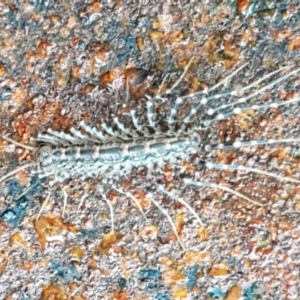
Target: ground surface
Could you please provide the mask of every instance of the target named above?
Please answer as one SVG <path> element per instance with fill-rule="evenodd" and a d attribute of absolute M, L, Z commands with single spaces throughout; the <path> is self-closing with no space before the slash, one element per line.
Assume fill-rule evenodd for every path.
<path fill-rule="evenodd" d="M 85 182 L 74 180 L 51 188 L 39 182 L 31 191 L 20 197 L 27 186 L 35 184 L 36 178 L 29 178 L 27 172 L 19 172 L 8 183 L 0 183 L 0 299 L 158 299 L 300 299 L 299 257 L 300 225 L 299 219 L 300 205 L 299 184 L 251 173 L 208 170 L 191 160 L 177 163 L 186 170 L 185 176 L 219 184 L 235 190 L 264 205 L 255 205 L 221 190 L 184 185 L 170 165 L 165 166 L 161 176 L 154 169 L 151 181 L 147 182 L 147 170 L 137 169 L 117 182 L 122 189 L 135 197 L 146 212 L 148 224 L 128 196 L 119 193 L 111 187 L 103 192 L 115 208 L 115 230 L 112 234 L 108 207 L 97 187 L 102 181 L 96 176 Z M 246 63 L 247 67 L 216 93 L 239 89 L 283 66 L 297 69 L 300 44 L 300 7 L 287 2 L 275 5 L 275 1 L 147 1 L 139 1 L 63 1 L 1 1 L 0 10 L 0 133 L 24 143 L 49 128 L 67 132 L 83 120 L 92 126 L 111 120 L 111 115 L 125 116 L 129 109 L 145 107 L 145 95 L 155 95 L 159 89 L 166 90 L 183 74 L 184 67 L 193 59 L 175 94 L 168 97 L 169 102 L 155 108 L 157 113 L 166 112 L 177 94 L 184 95 L 212 86 Z M 206 144 L 233 141 L 237 138 L 248 140 L 290 137 L 299 137 L 299 106 L 295 103 L 280 109 L 250 110 L 213 124 L 208 132 L 199 132 Z M 201 160 L 227 164 L 242 164 L 286 177 L 300 178 L 298 144 L 286 143 L 199 153 Z M 299 78 L 295 75 L 250 100 L 257 104 L 287 101 L 298 96 Z M 5 140 L 0 140 L 0 176 L 4 175 L 16 166 L 35 159 L 31 152 L 11 145 Z M 200 226 L 186 208 L 156 191 L 159 183 L 192 205 L 204 224 Z M 180 246 L 168 222 L 147 196 L 150 184 L 153 197 L 170 213 L 185 249 Z M 214 107 L 232 101 L 231 96 L 212 102 Z M 68 205 L 63 216 L 63 187 L 68 195 Z M 284 70 L 264 83 L 265 84 L 291 71 Z M 83 196 L 87 196 L 84 205 L 78 211 L 78 205 Z M 162 85 L 166 73 L 171 77 Z"/>

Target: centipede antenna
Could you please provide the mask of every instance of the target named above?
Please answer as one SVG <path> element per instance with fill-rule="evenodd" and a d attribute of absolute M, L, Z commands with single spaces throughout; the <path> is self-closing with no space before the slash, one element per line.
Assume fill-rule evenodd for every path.
<path fill-rule="evenodd" d="M 66 191 L 64 187 L 63 192 L 64 195 L 63 204 L 62 217 L 63 219 L 66 211 L 67 205 L 67 198 L 68 196 Z"/>
<path fill-rule="evenodd" d="M 189 62 L 184 68 L 184 71 L 178 79 L 172 86 L 171 88 L 166 91 L 166 94 L 171 94 L 171 93 L 178 85 L 183 79 L 187 72 L 194 58 L 195 57 L 192 57 Z"/>
<path fill-rule="evenodd" d="M 177 98 L 174 105 L 171 110 L 170 113 L 169 117 L 167 122 L 170 124 L 173 124 L 174 120 L 174 118 L 178 110 L 178 109 L 182 102 L 182 99 L 181 98 Z"/>
<path fill-rule="evenodd" d="M 238 104 L 244 103 L 250 99 L 258 95 L 271 88 L 275 85 L 297 73 L 300 71 L 300 69 L 297 69 L 275 80 L 259 89 L 255 91 L 249 95 L 245 97 L 243 97 L 236 101 L 228 104 L 223 105 L 214 110 L 216 111 L 215 112 L 220 110 L 234 106 Z M 280 71 L 281 71 L 287 67 L 277 70 Z M 261 81 L 265 79 L 263 77 Z M 271 73 L 273 75 L 274 75 L 274 71 L 273 74 Z"/>
<path fill-rule="evenodd" d="M 109 207 L 110 211 L 111 223 L 111 231 L 114 232 L 114 214 L 113 207 L 111 203 L 103 193 L 101 193 L 102 196 L 105 201 Z"/>
<path fill-rule="evenodd" d="M 290 177 L 286 177 L 278 175 L 258 169 L 248 167 L 241 165 L 236 165 L 220 164 L 216 164 L 209 162 L 205 164 L 206 167 L 210 169 L 227 170 L 234 171 L 232 170 L 237 170 L 255 173 L 272 177 L 276 178 L 282 181 L 288 181 L 298 183 L 300 183 L 300 180 Z"/>
<path fill-rule="evenodd" d="M 186 179 L 186 177 L 183 181 L 187 184 L 202 187 L 209 188 L 213 188 L 221 190 L 223 190 L 232 194 L 247 201 L 259 206 L 264 206 L 264 204 L 262 204 L 236 191 L 225 186 L 220 185 L 213 183 L 204 182 L 196 181 L 190 179 Z"/>
<path fill-rule="evenodd" d="M 172 219 L 168 213 L 148 192 L 147 195 L 147 196 L 154 205 L 165 215 L 169 222 L 174 233 L 175 234 L 178 241 L 183 250 L 185 251 L 185 248 L 182 242 L 176 229 L 176 225 L 174 223 Z"/>
<path fill-rule="evenodd" d="M 272 108 L 277 108 L 281 106 L 285 106 L 290 104 L 295 103 L 300 101 L 300 98 L 296 98 L 288 101 L 282 102 L 269 103 L 261 105 L 253 105 L 241 108 L 239 107 L 234 108 L 232 111 L 225 113 L 221 113 L 217 114 L 215 118 L 209 119 L 207 119 L 203 120 L 204 124 L 209 125 L 217 121 L 225 119 L 229 117 L 237 114 L 241 114 L 243 112 L 251 109 L 256 110 Z M 214 110 L 210 109 L 210 114 L 212 114 L 219 110 L 220 109 Z"/>
<path fill-rule="evenodd" d="M 20 166 L 12 171 L 8 173 L 2 177 L 0 179 L 0 183 L 6 181 L 6 179 L 7 179 L 18 172 L 19 171 L 32 167 L 36 166 L 35 165 L 35 164 L 30 163 L 32 164 L 28 164 Z"/>
<path fill-rule="evenodd" d="M 141 205 L 137 198 L 132 195 L 131 193 L 127 192 L 125 192 L 119 189 L 114 185 L 112 187 L 121 194 L 125 195 L 131 199 L 135 204 L 138 208 L 140 212 L 145 220 L 145 221 L 149 223 L 149 220 L 147 218 Z"/>
<path fill-rule="evenodd" d="M 5 140 L 10 142 L 15 145 L 23 148 L 26 149 L 33 151 L 36 151 L 37 149 L 36 147 L 27 145 L 16 141 L 8 137 L 2 136 L 0 137 Z"/>
<path fill-rule="evenodd" d="M 196 219 L 201 226 L 203 226 L 203 222 L 202 221 L 198 215 L 195 211 L 187 202 L 168 191 L 163 187 L 161 186 L 159 186 L 159 190 L 170 197 L 171 199 L 173 198 L 180 203 L 185 206 Z"/>
<path fill-rule="evenodd" d="M 37 221 L 40 217 L 40 216 L 44 209 L 50 199 L 50 191 L 47 196 L 42 205 L 37 217 Z"/>

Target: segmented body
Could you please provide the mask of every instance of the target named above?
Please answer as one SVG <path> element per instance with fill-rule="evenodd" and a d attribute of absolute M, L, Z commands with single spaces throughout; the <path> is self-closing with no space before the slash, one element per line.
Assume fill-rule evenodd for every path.
<path fill-rule="evenodd" d="M 118 179 L 122 176 L 127 175 L 135 168 L 143 167 L 148 169 L 147 179 L 150 186 L 153 179 L 152 168 L 156 166 L 156 172 L 162 172 L 165 163 L 171 163 L 172 167 L 180 167 L 176 160 L 185 160 L 195 154 L 201 164 L 210 169 L 224 169 L 254 173 L 284 181 L 300 183 L 298 179 L 279 175 L 254 167 L 235 164 L 219 164 L 209 159 L 201 160 L 203 153 L 226 148 L 240 148 L 244 146 L 266 145 L 297 142 L 300 138 L 262 139 L 252 139 L 246 138 L 222 143 L 218 142 L 214 143 L 212 138 L 207 138 L 213 125 L 220 120 L 225 120 L 249 110 L 260 111 L 288 105 L 297 105 L 299 98 L 295 98 L 285 101 L 256 102 L 257 98 L 267 90 L 298 73 L 298 69 L 291 71 L 286 67 L 277 70 L 236 91 L 214 92 L 221 86 L 225 85 L 240 71 L 245 68 L 247 64 L 233 71 L 227 78 L 206 91 L 202 91 L 189 95 L 174 97 L 176 89 L 182 80 L 189 66 L 189 64 L 179 79 L 174 83 L 170 89 L 153 97 L 149 97 L 144 108 L 137 110 L 133 109 L 125 116 L 112 118 L 113 122 L 109 124 L 103 123 L 96 127 L 92 127 L 82 121 L 78 129 L 71 128 L 70 133 L 59 132 L 49 129 L 47 133 L 38 135 L 35 140 L 37 144 L 36 163 L 22 166 L 3 177 L 0 181 L 8 178 L 19 170 L 29 168 L 31 174 L 37 174 L 39 178 L 48 178 L 50 186 L 66 180 L 78 178 L 83 180 L 103 175 L 99 186 L 103 188 L 112 179 L 111 187 L 134 200 L 145 218 L 143 210 L 133 195 L 118 188 Z M 186 185 L 218 189 L 258 205 L 264 204 L 228 187 L 202 179 L 196 171 L 193 178 L 185 175 L 184 168 L 177 175 L 183 174 L 182 182 Z M 180 239 L 172 220 L 165 209 L 155 199 L 155 193 L 160 192 L 182 203 L 194 216 L 201 225 L 202 221 L 188 202 L 177 197 L 175 192 L 167 190 L 163 185 L 157 185 L 154 191 L 147 193 L 149 199 L 168 219 L 179 241 Z M 102 197 L 109 205 L 112 217 L 112 231 L 114 218 L 113 207 L 102 192 Z M 269 83 L 261 86 L 262 82 L 285 71 L 285 73 Z"/>

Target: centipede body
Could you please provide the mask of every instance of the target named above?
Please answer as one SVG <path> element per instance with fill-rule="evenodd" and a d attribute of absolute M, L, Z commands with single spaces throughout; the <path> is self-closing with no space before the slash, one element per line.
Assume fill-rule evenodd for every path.
<path fill-rule="evenodd" d="M 49 129 L 47 133 L 39 133 L 33 141 L 35 146 L 27 146 L 30 150 L 35 149 L 35 163 L 21 166 L 0 180 L 5 180 L 21 169 L 28 169 L 31 176 L 36 175 L 41 179 L 47 179 L 49 186 L 75 179 L 84 180 L 97 177 L 103 175 L 99 186 L 101 191 L 108 185 L 113 187 L 122 194 L 118 184 L 120 177 L 130 174 L 133 168 L 148 168 L 147 180 L 151 183 L 153 172 L 162 172 L 164 165 L 168 163 L 173 167 L 181 170 L 176 174 L 182 176 L 181 182 L 186 185 L 195 186 L 203 188 L 217 189 L 258 205 L 264 204 L 234 189 L 201 179 L 195 173 L 194 178 L 190 178 L 177 162 L 197 158 L 199 167 L 209 169 L 222 169 L 254 173 L 284 181 L 300 183 L 298 179 L 274 174 L 254 167 L 232 164 L 219 164 L 210 160 L 202 160 L 203 154 L 220 149 L 236 149 L 248 146 L 269 145 L 284 143 L 297 142 L 299 138 L 274 139 L 238 140 L 222 143 L 213 143 L 207 139 L 213 124 L 219 121 L 228 119 L 245 111 L 252 110 L 257 111 L 278 108 L 283 106 L 296 104 L 300 101 L 297 97 L 287 101 L 278 102 L 256 103 L 251 101 L 265 91 L 298 73 L 298 69 L 291 71 L 286 67 L 274 71 L 237 91 L 213 92 L 227 83 L 237 74 L 247 66 L 247 63 L 238 68 L 224 80 L 206 91 L 202 91 L 189 95 L 173 96 L 188 69 L 189 64 L 179 78 L 167 91 L 148 98 L 143 109 L 131 109 L 127 116 L 113 117 L 109 123 L 104 122 L 93 128 L 82 120 L 77 129 L 72 127 L 69 133 L 56 131 Z M 201 225 L 201 219 L 189 203 L 181 200 L 171 191 L 166 190 L 163 185 L 158 184 L 157 189 L 162 193 L 182 203 L 194 216 Z M 180 239 L 174 225 L 167 212 L 155 199 L 153 191 L 147 194 L 153 204 L 168 218 L 179 241 Z M 101 192 L 103 197 L 110 207 L 112 218 L 112 230 L 114 216 L 113 209 L 105 195 Z M 262 82 L 272 77 L 278 76 L 271 83 L 260 86 Z M 218 99 L 234 99 L 228 102 L 219 102 Z M 139 207 L 141 213 L 145 216 L 143 210 Z M 10 138 L 4 137 L 9 141 L 13 142 Z M 17 146 L 23 146 L 19 143 L 15 142 Z M 165 108 L 158 111 L 161 106 Z M 169 101 L 172 105 L 166 105 Z M 64 200 L 66 206 L 66 194 Z"/>

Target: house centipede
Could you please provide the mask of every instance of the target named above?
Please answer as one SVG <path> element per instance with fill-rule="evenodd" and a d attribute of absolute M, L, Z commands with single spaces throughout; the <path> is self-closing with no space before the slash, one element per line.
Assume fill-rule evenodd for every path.
<path fill-rule="evenodd" d="M 129 197 L 136 205 L 147 222 L 147 217 L 139 202 L 132 193 L 123 190 L 118 184 L 119 177 L 126 176 L 135 168 L 147 168 L 147 179 L 150 183 L 147 195 L 153 205 L 157 207 L 167 219 L 181 247 L 185 248 L 172 219 L 165 208 L 155 198 L 155 194 L 158 192 L 182 204 L 197 221 L 200 225 L 204 225 L 201 218 L 191 204 L 177 196 L 175 191 L 169 190 L 161 183 L 156 183 L 155 189 L 151 185 L 154 165 L 157 173 L 161 173 L 164 165 L 168 163 L 177 170 L 183 184 L 187 186 L 220 190 L 231 195 L 260 206 L 266 205 L 240 192 L 223 185 L 201 179 L 198 173 L 194 173 L 194 178 L 186 177 L 185 170 L 177 163 L 191 157 L 196 157 L 197 165 L 205 169 L 225 170 L 252 173 L 282 181 L 300 183 L 298 179 L 265 171 L 259 168 L 243 165 L 218 163 L 201 159 L 201 152 L 209 153 L 213 151 L 231 149 L 238 149 L 249 146 L 260 146 L 289 143 L 300 143 L 300 138 L 262 139 L 247 140 L 239 139 L 228 142 L 207 143 L 201 132 L 205 135 L 216 122 L 229 119 L 234 116 L 250 110 L 261 111 L 299 103 L 300 97 L 285 101 L 269 102 L 258 104 L 250 102 L 263 93 L 298 73 L 299 69 L 291 71 L 289 67 L 282 67 L 245 86 L 240 89 L 214 93 L 214 91 L 229 83 L 231 79 L 246 68 L 248 63 L 241 66 L 234 71 L 222 81 L 205 90 L 177 97 L 173 96 L 184 77 L 192 61 L 191 60 L 177 81 L 167 90 L 161 93 L 161 87 L 155 96 L 147 98 L 143 113 L 138 114 L 135 109 L 131 109 L 125 121 L 118 117 L 114 117 L 112 124 L 102 123 L 100 128 L 90 126 L 82 121 L 77 129 L 72 127 L 69 133 L 56 131 L 49 129 L 47 133 L 39 133 L 33 141 L 35 146 L 26 145 L 17 142 L 6 136 L 1 137 L 9 142 L 34 152 L 35 159 L 33 163 L 22 164 L 0 178 L 0 183 L 11 180 L 18 171 L 27 170 L 31 176 L 36 175 L 40 179 L 49 179 L 49 186 L 60 184 L 70 179 L 79 178 L 83 180 L 105 174 L 98 186 L 100 194 L 109 207 L 111 218 L 111 231 L 114 232 L 114 210 L 112 205 L 105 195 L 105 189 L 108 184 L 121 195 Z M 261 83 L 283 72 L 286 74 L 280 76 L 269 83 L 260 87 Z M 166 111 L 162 113 L 157 113 L 157 107 L 166 106 Z M 67 195 L 64 190 L 64 213 L 67 203 Z M 81 207 L 87 194 L 85 192 L 78 207 Z M 230 100 L 219 104 L 217 100 L 228 99 Z M 172 105 L 170 107 L 166 104 L 170 97 Z M 164 77 L 161 86 L 166 81 Z M 237 98 L 233 102 L 230 98 Z M 30 186 L 22 195 L 28 191 Z"/>

